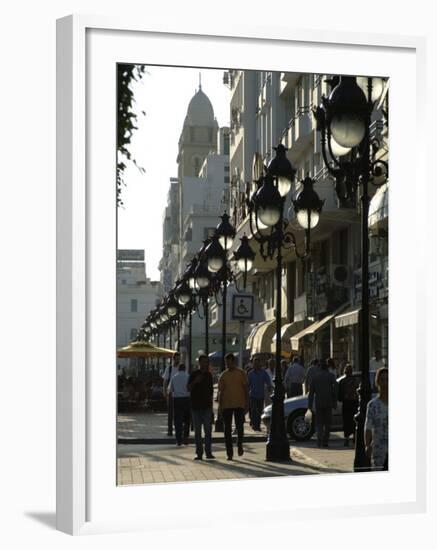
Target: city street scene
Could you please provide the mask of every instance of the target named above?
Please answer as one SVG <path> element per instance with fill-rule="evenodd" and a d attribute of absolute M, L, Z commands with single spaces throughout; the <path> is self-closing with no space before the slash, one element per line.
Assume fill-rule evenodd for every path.
<path fill-rule="evenodd" d="M 118 64 L 117 69 L 117 358 L 117 485 L 124 485 L 342 473 L 379 472 L 389 470 L 388 435 L 388 279 L 389 81 L 381 76 L 335 75 Z"/>

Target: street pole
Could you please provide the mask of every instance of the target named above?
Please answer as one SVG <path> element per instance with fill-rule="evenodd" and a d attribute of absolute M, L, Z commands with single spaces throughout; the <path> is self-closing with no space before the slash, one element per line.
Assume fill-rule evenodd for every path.
<path fill-rule="evenodd" d="M 204 305 L 205 327 L 205 353 L 208 358 L 209 356 L 209 310 L 208 299 L 207 295 L 205 299 L 204 297 Z"/>
<path fill-rule="evenodd" d="M 189 350 L 188 354 L 189 370 L 191 373 L 192 367 L 192 312 L 190 308 L 189 315 Z"/>
<path fill-rule="evenodd" d="M 226 309 L 227 303 L 227 267 L 225 262 L 224 269 L 223 287 L 222 304 L 222 350 L 221 369 L 222 373 L 226 367 L 225 361 L 226 349 L 226 338 L 227 308 Z"/>
<path fill-rule="evenodd" d="M 243 357 L 244 347 L 243 343 L 244 339 L 244 320 L 243 320 L 238 324 L 240 325 L 239 338 L 239 368 L 243 369 Z"/>
<path fill-rule="evenodd" d="M 367 409 L 367 405 L 371 397 L 371 392 L 369 376 L 369 263 L 369 246 L 368 223 L 369 205 L 370 201 L 368 191 L 369 176 L 370 140 L 369 132 L 370 122 L 370 118 L 366 125 L 367 130 L 366 143 L 366 151 L 364 152 L 363 159 L 366 163 L 362 171 L 361 180 L 362 187 L 361 206 L 361 278 L 362 282 L 361 289 L 361 320 L 360 343 L 361 367 L 361 383 L 358 391 L 359 397 L 359 408 L 356 417 L 356 426 L 354 471 L 365 471 L 370 469 L 370 463 L 365 451 L 365 439 L 364 428 Z"/>
<path fill-rule="evenodd" d="M 283 403 L 285 394 L 282 381 L 281 362 L 281 329 L 282 307 L 282 255 L 283 227 L 283 214 L 281 210 L 281 216 L 277 226 L 277 256 L 276 279 L 276 364 L 274 386 L 274 392 L 272 396 L 272 409 L 270 430 L 267 443 L 266 456 L 266 461 L 290 461 L 290 449 L 285 427 L 284 407 Z"/>
<path fill-rule="evenodd" d="M 177 338 L 176 349 L 179 353 L 180 347 L 180 327 L 181 319 L 179 315 L 177 318 Z M 189 372 L 189 367 L 188 370 Z"/>
<path fill-rule="evenodd" d="M 226 365 L 225 359 L 226 351 L 226 333 L 227 311 L 226 305 L 227 299 L 227 266 L 225 261 L 224 266 L 223 286 L 222 305 L 222 347 L 221 368 L 221 372 L 224 372 Z M 218 414 L 215 424 L 215 432 L 224 432 L 224 427 L 223 420 L 222 416 Z"/>

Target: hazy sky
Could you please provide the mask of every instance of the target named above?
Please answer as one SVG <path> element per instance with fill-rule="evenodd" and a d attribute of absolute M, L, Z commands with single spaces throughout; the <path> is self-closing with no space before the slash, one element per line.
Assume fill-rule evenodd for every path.
<path fill-rule="evenodd" d="M 229 111 L 230 91 L 223 83 L 223 70 L 200 69 L 147 66 L 147 71 L 144 75 L 142 81 L 133 85 L 137 112 L 145 111 L 147 115 L 138 117 L 138 130 L 134 133 L 130 149 L 137 163 L 145 169 L 145 174 L 141 174 L 135 166 L 128 166 L 125 175 L 126 186 L 122 191 L 122 199 L 125 206 L 118 209 L 118 248 L 132 248 L 145 250 L 147 276 L 154 280 L 159 279 L 158 265 L 162 252 L 162 222 L 169 184 L 169 178 L 177 176 L 177 164 L 178 142 L 189 102 L 199 86 L 199 71 L 201 75 L 202 89 L 211 101 L 219 126 L 229 125 Z"/>

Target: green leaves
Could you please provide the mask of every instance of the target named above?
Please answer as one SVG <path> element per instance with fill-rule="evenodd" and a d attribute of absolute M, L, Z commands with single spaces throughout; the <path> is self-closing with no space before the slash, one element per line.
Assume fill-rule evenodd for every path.
<path fill-rule="evenodd" d="M 117 165 L 116 170 L 117 174 L 116 178 L 117 188 L 117 202 L 118 206 L 122 206 L 123 202 L 121 198 L 122 187 L 126 185 L 124 180 L 124 176 L 127 165 L 125 161 L 132 162 L 139 169 L 141 173 L 144 173 L 144 168 L 140 167 L 132 156 L 128 148 L 131 142 L 133 132 L 137 129 L 136 122 L 138 117 L 133 108 L 135 100 L 131 87 L 132 81 L 140 81 L 145 73 L 145 65 L 123 64 L 117 64 Z M 141 115 L 145 115 L 145 111 L 141 111 Z"/>

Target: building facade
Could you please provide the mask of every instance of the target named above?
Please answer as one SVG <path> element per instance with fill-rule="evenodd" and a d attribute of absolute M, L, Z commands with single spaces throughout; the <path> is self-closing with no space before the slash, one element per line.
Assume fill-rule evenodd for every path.
<path fill-rule="evenodd" d="M 315 190 L 325 202 L 319 224 L 311 233 L 312 253 L 310 259 L 304 262 L 297 258 L 294 249 L 284 249 L 284 268 L 282 276 L 282 347 L 285 357 L 298 352 L 307 361 L 315 357 L 332 357 L 340 361 L 348 360 L 358 367 L 358 330 L 360 303 L 360 218 L 358 197 L 354 204 L 339 204 L 334 183 L 323 163 L 315 119 L 311 111 L 321 103 L 322 95 L 330 95 L 330 81 L 326 75 L 231 70 L 225 74 L 225 82 L 231 89 L 231 123 L 230 160 L 231 184 L 228 197 L 232 219 L 238 230 L 238 236 L 251 234 L 248 221 L 247 202 L 255 188 L 255 182 L 274 154 L 273 147 L 281 142 L 288 148 L 287 155 L 297 172 L 294 186 L 285 204 L 285 216 L 297 239 L 298 247 L 303 245 L 303 231 L 297 226 L 291 201 L 301 189 L 301 180 L 308 175 L 316 181 Z M 388 354 L 387 333 L 388 269 L 387 264 L 388 211 L 386 190 L 380 189 L 371 202 L 371 267 L 374 271 L 371 287 L 374 297 L 372 304 L 372 330 L 371 352 L 380 349 L 386 359 Z M 252 238 L 251 244 L 257 255 L 249 280 L 252 291 L 263 306 L 262 321 L 254 324 L 246 344 L 252 353 L 273 354 L 276 348 L 275 333 L 276 286 L 275 273 L 276 260 L 266 262 L 260 257 L 258 245 Z M 378 111 L 372 126 L 372 141 L 378 140 L 380 158 L 388 159 L 388 126 L 381 123 L 381 111 Z"/>
<path fill-rule="evenodd" d="M 119 249 L 117 253 L 117 348 L 125 346 L 136 339 L 139 330 L 146 317 L 159 300 L 161 293 L 160 282 L 150 280 L 146 275 L 146 267 L 144 259 L 144 250 L 134 250 Z M 129 359 L 119 359 L 118 362 L 121 367 L 135 364 L 135 360 Z"/>

